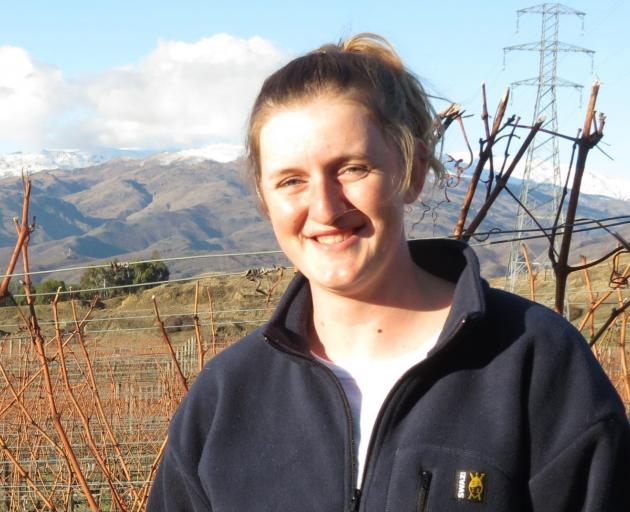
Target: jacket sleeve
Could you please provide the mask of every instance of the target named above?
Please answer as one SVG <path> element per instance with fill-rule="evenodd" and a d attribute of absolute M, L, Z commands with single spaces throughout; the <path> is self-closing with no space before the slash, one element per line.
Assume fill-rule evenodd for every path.
<path fill-rule="evenodd" d="M 530 479 L 529 486 L 534 511 L 552 511 L 625 512 L 630 510 L 630 430 L 627 418 L 616 415 L 601 420 L 587 429 L 556 455 Z"/>
<path fill-rule="evenodd" d="M 187 469 L 177 459 L 169 443 L 165 451 L 150 492 L 147 508 L 147 512 L 211 512 L 212 508 L 203 491 L 196 473 Z"/>
<path fill-rule="evenodd" d="M 169 428 L 168 441 L 151 489 L 147 507 L 147 512 L 204 512 L 211 511 L 210 499 L 204 490 L 199 473 L 200 460 L 214 413 L 214 404 L 211 378 L 212 372 L 206 367 L 200 374 L 172 417 Z"/>
<path fill-rule="evenodd" d="M 557 316 L 531 309 L 530 323 L 537 323 L 532 329 L 537 339 L 530 358 L 531 378 L 528 391 L 529 429 L 532 450 L 529 465 L 529 487 L 533 511 L 561 512 L 568 511 L 603 512 L 630 511 L 630 425 L 619 396 L 583 338 L 573 326 Z"/>

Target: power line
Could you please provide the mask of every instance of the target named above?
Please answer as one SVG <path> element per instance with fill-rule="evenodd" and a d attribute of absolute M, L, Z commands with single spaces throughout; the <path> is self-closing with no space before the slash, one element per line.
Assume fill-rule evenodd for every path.
<path fill-rule="evenodd" d="M 226 272 L 208 273 L 190 277 L 164 280 L 142 283 L 135 283 L 120 285 L 113 285 L 95 288 L 60 291 L 59 294 L 64 295 L 85 293 L 120 289 L 146 287 L 154 287 L 158 285 L 165 284 L 191 281 L 228 276 L 243 275 L 245 271 Z M 43 292 L 39 293 L 35 292 L 30 294 L 31 297 L 44 296 L 55 296 L 58 292 Z M 19 298 L 27 297 L 25 294 L 15 294 L 12 296 Z"/>
<path fill-rule="evenodd" d="M 83 330 L 87 334 L 102 333 L 117 332 L 130 332 L 137 331 L 156 330 L 157 326 L 151 326 L 149 327 L 117 328 L 94 330 Z M 217 322 L 217 321 L 205 323 L 201 322 L 198 324 L 202 327 L 211 326 L 232 325 L 241 323 L 244 324 L 263 324 L 267 319 L 251 320 L 243 320 L 237 319 L 230 321 L 225 321 Z M 193 324 L 184 324 L 182 325 L 176 325 L 170 326 L 166 325 L 163 327 L 167 330 L 181 329 L 186 328 L 192 329 L 196 326 Z"/>
<path fill-rule="evenodd" d="M 548 238 L 549 233 L 546 234 L 534 235 L 523 237 L 518 237 L 494 241 L 484 241 L 468 244 L 472 247 L 475 247 L 498 244 L 523 241 L 528 240 L 544 238 Z M 630 221 L 625 221 L 623 222 L 613 223 L 602 226 L 595 226 L 578 229 L 574 229 L 573 232 L 576 233 L 589 231 L 622 225 L 630 224 Z M 562 230 L 556 231 L 556 235 L 562 235 L 564 231 Z M 546 230 L 537 230 L 541 232 Z"/>
<path fill-rule="evenodd" d="M 484 232 L 476 232 L 473 236 L 477 237 L 484 236 L 489 236 L 497 234 L 511 234 L 516 233 L 539 232 L 551 232 L 553 228 L 549 227 L 540 228 L 531 226 L 530 228 L 506 230 L 502 229 L 494 229 Z M 570 226 L 574 227 L 588 224 L 606 222 L 611 220 L 630 219 L 630 215 L 622 215 L 620 216 L 609 217 L 600 219 L 579 218 Z M 570 224 L 558 224 L 558 230 L 565 228 Z M 452 234 L 449 238 L 455 238 Z"/>
<path fill-rule="evenodd" d="M 143 283 L 105 286 L 85 289 L 75 289 L 60 291 L 60 295 L 82 294 L 113 290 L 117 290 L 144 287 L 152 287 L 164 284 L 194 281 L 219 277 L 241 275 L 245 273 L 248 269 L 230 272 L 212 272 L 189 277 L 164 280 Z M 473 238 L 477 240 L 481 237 L 489 237 L 504 234 L 538 232 L 542 234 L 498 240 L 486 241 L 486 240 L 469 243 L 470 247 L 476 247 L 508 243 L 513 243 L 536 239 L 545 238 L 553 231 L 551 227 L 542 228 L 532 227 L 533 228 L 505 230 L 497 228 L 475 234 Z M 165 261 L 179 261 L 191 259 L 261 255 L 279 254 L 283 252 L 276 250 L 264 251 L 227 253 L 213 253 L 201 255 L 187 255 L 161 259 L 146 260 L 127 263 L 131 265 L 145 263 Z M 607 228 L 621 225 L 630 224 L 630 220 L 603 225 L 600 223 L 622 219 L 630 219 L 630 214 L 599 219 L 577 219 L 573 224 L 575 233 Z M 103 264 L 101 265 L 70 267 L 37 271 L 29 274 L 43 274 L 74 270 L 97 268 L 111 268 L 112 264 Z M 55 296 L 57 292 L 35 292 L 30 294 L 32 297 L 45 296 Z M 556 231 L 556 235 L 561 235 L 567 225 L 561 224 Z M 421 239 L 456 238 L 450 235 L 446 237 L 424 237 Z M 13 294 L 17 298 L 23 298 L 26 294 Z M 16 273 L 11 276 L 24 276 L 24 273 Z M 590 224 L 596 224 L 592 227 L 581 227 Z"/>
<path fill-rule="evenodd" d="M 228 257 L 257 256 L 262 256 L 274 254 L 282 254 L 282 250 L 266 250 L 264 251 L 226 253 L 209 253 L 198 255 L 194 255 L 170 257 L 136 261 L 127 261 L 117 262 L 118 265 L 125 266 L 130 266 L 142 264 L 163 262 L 187 260 Z M 103 263 L 105 264 L 90 265 L 41 270 L 29 272 L 29 276 L 52 273 L 65 272 L 103 268 L 112 268 L 112 263 Z M 25 276 L 25 273 L 13 273 L 12 276 Z M 6 274 L 2 274 L 0 279 L 6 277 Z"/>
<path fill-rule="evenodd" d="M 557 90 L 561 87 L 572 87 L 581 91 L 582 85 L 559 78 L 557 71 L 559 55 L 569 52 L 591 55 L 591 63 L 594 51 L 559 41 L 560 15 L 574 15 L 581 19 L 583 25 L 585 13 L 558 3 L 544 4 L 517 10 L 517 25 L 522 14 L 540 14 L 542 23 L 539 41 L 505 47 L 504 53 L 516 51 L 536 52 L 539 58 L 538 77 L 518 81 L 511 84 L 511 90 L 518 86 L 535 86 L 537 90 L 532 125 L 542 118 L 542 128 L 547 128 L 554 134 L 558 133 Z M 519 203 L 517 210 L 516 229 L 522 229 L 535 223 L 528 211 L 536 210 L 540 218 L 553 219 L 556 215 L 561 216 L 561 194 L 562 186 L 558 137 L 554 135 L 549 136 L 539 133 L 527 150 Z M 533 176 L 537 169 L 551 172 L 553 186 L 551 202 L 542 203 L 535 199 L 530 188 L 534 186 Z M 526 271 L 526 263 L 523 255 L 517 244 L 513 244 L 510 251 L 506 279 L 506 287 L 513 292 L 518 276 Z M 533 259 L 538 259 L 541 254 L 536 254 Z"/>
<path fill-rule="evenodd" d="M 127 321 L 147 319 L 155 319 L 155 314 L 151 315 L 133 315 L 113 317 L 95 317 L 86 319 L 81 322 L 84 324 L 97 322 L 120 321 Z M 216 316 L 228 313 L 240 313 L 257 312 L 270 311 L 274 309 L 273 307 L 267 307 L 265 308 L 245 308 L 237 309 L 215 310 L 212 311 L 212 315 Z M 175 313 L 160 313 L 160 318 L 167 318 L 183 316 L 190 316 L 192 313 L 188 310 Z M 55 325 L 55 321 L 38 321 L 39 326 L 51 325 Z M 58 323 L 63 324 L 74 323 L 74 319 L 68 319 L 60 319 Z M 5 327 L 18 327 L 23 324 L 0 324 L 0 328 Z M 152 309 L 147 309 L 147 311 L 152 311 Z M 207 314 L 210 315 L 209 311 Z"/>
<path fill-rule="evenodd" d="M 225 253 L 209 253 L 198 255 L 185 255 L 172 257 L 133 261 L 116 261 L 116 265 L 123 267 L 149 263 L 154 263 L 174 261 L 182 261 L 209 258 L 234 257 L 257 256 L 263 256 L 277 254 L 283 254 L 282 250 L 264 250 L 260 251 L 243 252 Z M 112 268 L 112 262 L 103 264 L 47 269 L 29 272 L 30 276 L 46 274 L 103 268 Z M 532 228 L 517 230 L 495 230 L 474 234 L 478 236 L 493 235 L 499 233 L 513 233 L 533 231 L 540 231 L 540 228 L 532 227 Z M 579 219 L 572 225 L 576 226 L 585 223 L 602 222 L 624 218 L 630 218 L 630 215 L 623 215 L 604 218 L 594 220 L 590 219 Z M 422 237 L 422 239 L 434 239 L 445 238 L 440 236 Z M 16 273 L 10 275 L 14 277 L 23 277 L 26 273 Z M 85 290 L 82 291 L 93 291 L 105 289 L 108 287 Z M 6 277 L 6 274 L 1 274 L 0 279 Z M 167 281 L 158 281 L 155 283 L 162 283 Z M 550 231 L 550 226 L 544 229 Z M 446 238 L 453 238 L 453 236 L 449 236 Z M 177 280 L 169 280 L 173 282 Z M 73 290 L 77 292 L 81 290 Z"/>

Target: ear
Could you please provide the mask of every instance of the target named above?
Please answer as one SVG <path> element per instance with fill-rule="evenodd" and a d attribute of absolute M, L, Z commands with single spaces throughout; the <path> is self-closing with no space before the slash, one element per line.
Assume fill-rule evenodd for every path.
<path fill-rule="evenodd" d="M 404 201 L 408 204 L 415 202 L 422 191 L 428 169 L 428 153 L 426 144 L 421 139 L 416 139 L 416 150 L 413 158 L 410 184 L 404 195 Z"/>

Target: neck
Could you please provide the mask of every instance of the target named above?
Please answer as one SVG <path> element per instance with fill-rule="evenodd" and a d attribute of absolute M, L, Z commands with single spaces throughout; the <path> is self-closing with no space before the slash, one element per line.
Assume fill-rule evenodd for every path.
<path fill-rule="evenodd" d="M 409 257 L 408 262 L 386 281 L 370 288 L 370 292 L 359 296 L 343 295 L 319 288 L 312 289 L 313 310 L 311 348 L 316 354 L 332 361 L 348 358 L 374 360 L 396 357 L 420 348 L 423 344 L 433 340 L 436 334 L 440 332 L 450 308 L 453 285 L 417 267 Z"/>

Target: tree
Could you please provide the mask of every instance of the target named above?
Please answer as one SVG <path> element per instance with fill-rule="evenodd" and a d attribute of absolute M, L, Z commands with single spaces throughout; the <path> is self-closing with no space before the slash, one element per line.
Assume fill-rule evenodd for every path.
<path fill-rule="evenodd" d="M 66 283 L 62 280 L 53 279 L 49 279 L 44 281 L 38 286 L 37 291 L 38 294 L 51 294 L 49 295 L 38 295 L 36 302 L 40 304 L 50 304 L 53 300 L 56 292 L 60 287 L 62 292 L 67 291 Z M 59 299 L 60 301 L 67 300 L 67 295 L 63 294 L 65 295 L 60 295 Z"/>
<path fill-rule="evenodd" d="M 16 297 L 16 295 L 20 295 L 24 293 L 23 287 L 20 281 L 15 277 L 10 283 L 8 287 L 8 294 L 4 298 L 0 299 L 0 307 L 7 307 L 14 306 L 13 299 L 20 306 L 26 305 L 26 297 Z M 31 290 L 34 294 L 35 287 L 31 284 Z M 10 294 L 13 298 L 12 300 L 8 295 Z"/>
<path fill-rule="evenodd" d="M 133 283 L 136 284 L 151 283 L 169 280 L 170 272 L 166 264 L 160 260 L 156 262 L 140 263 L 133 266 L 133 274 L 134 272 Z M 151 286 L 141 287 L 144 288 L 148 288 Z"/>
<path fill-rule="evenodd" d="M 170 272 L 165 262 L 159 261 L 133 264 L 121 263 L 115 260 L 108 267 L 92 268 L 87 270 L 82 276 L 80 280 L 80 288 L 83 290 L 125 286 L 134 284 L 137 285 L 169 280 Z M 101 291 L 101 295 L 113 297 L 125 293 L 135 292 L 137 290 L 151 287 L 151 285 L 128 288 L 117 288 Z"/>
<path fill-rule="evenodd" d="M 89 269 L 81 276 L 80 283 L 81 290 L 95 289 L 99 289 L 129 285 L 133 283 L 133 271 L 128 264 L 122 264 L 115 260 L 107 267 L 102 267 Z M 125 288 L 116 288 L 108 290 L 101 290 L 101 295 L 113 297 L 124 293 Z"/>

